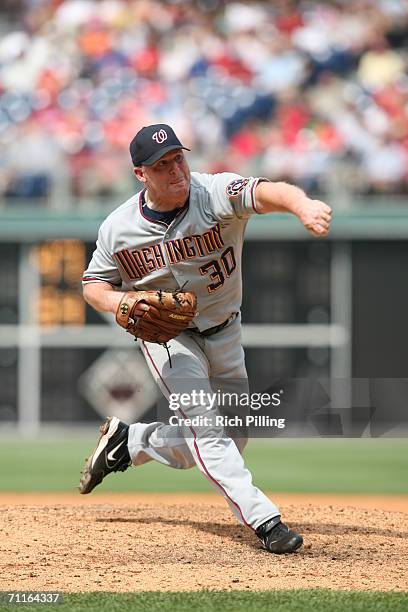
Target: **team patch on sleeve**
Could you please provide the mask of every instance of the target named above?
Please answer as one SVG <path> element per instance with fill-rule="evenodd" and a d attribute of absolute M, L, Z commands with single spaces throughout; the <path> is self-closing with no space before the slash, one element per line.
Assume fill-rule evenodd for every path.
<path fill-rule="evenodd" d="M 239 195 L 239 193 L 243 191 L 248 184 L 250 180 L 249 178 L 243 178 L 239 179 L 236 179 L 232 181 L 227 185 L 226 190 L 226 194 L 230 197 L 235 197 Z"/>

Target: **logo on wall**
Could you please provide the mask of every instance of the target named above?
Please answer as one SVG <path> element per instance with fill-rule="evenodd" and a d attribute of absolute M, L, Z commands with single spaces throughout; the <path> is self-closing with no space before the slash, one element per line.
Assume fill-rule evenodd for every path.
<path fill-rule="evenodd" d="M 132 422 L 140 421 L 145 413 L 153 406 L 158 396 L 157 389 L 144 360 L 139 350 L 118 350 L 108 349 L 82 374 L 78 382 L 78 388 L 81 394 L 85 398 L 98 414 L 104 417 L 110 414 L 115 414 L 120 420 Z"/>
<path fill-rule="evenodd" d="M 152 139 L 156 141 L 159 144 L 163 143 L 168 137 L 166 132 L 164 129 L 160 129 L 159 131 L 154 133 L 152 137 Z"/>

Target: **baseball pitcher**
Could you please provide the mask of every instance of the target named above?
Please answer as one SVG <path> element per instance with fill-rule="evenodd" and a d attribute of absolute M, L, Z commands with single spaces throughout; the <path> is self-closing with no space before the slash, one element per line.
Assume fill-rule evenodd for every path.
<path fill-rule="evenodd" d="M 245 228 L 251 215 L 286 211 L 296 215 L 307 230 L 317 237 L 328 235 L 332 210 L 323 202 L 310 199 L 297 187 L 263 178 L 243 177 L 233 173 L 207 174 L 191 172 L 183 152 L 184 147 L 170 126 L 161 123 L 142 128 L 130 143 L 130 152 L 136 176 L 145 188 L 112 212 L 101 225 L 93 257 L 83 277 L 83 298 L 97 311 L 114 313 L 118 324 L 137 339 L 148 366 L 163 394 L 169 399 L 183 395 L 183 404 L 178 405 L 170 424 L 162 422 L 125 424 L 115 417 L 108 417 L 102 426 L 98 444 L 82 470 L 79 491 L 84 494 L 90 493 L 109 474 L 154 460 L 173 468 L 189 468 L 196 465 L 217 491 L 223 495 L 238 520 L 254 531 L 269 552 L 280 554 L 293 552 L 302 545 L 303 539 L 281 521 L 279 509 L 253 482 L 241 454 L 246 442 L 244 430 L 234 437 L 215 419 L 222 409 L 211 400 L 213 380 L 247 380 L 241 337 L 241 320 L 240 311 L 242 295 L 241 258 Z"/>

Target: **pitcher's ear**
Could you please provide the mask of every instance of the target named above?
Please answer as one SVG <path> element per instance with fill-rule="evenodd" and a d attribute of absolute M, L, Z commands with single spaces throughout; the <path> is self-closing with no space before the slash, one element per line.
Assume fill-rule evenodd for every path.
<path fill-rule="evenodd" d="M 142 166 L 138 166 L 133 168 L 133 171 L 137 179 L 142 182 L 145 182 L 146 180 Z"/>

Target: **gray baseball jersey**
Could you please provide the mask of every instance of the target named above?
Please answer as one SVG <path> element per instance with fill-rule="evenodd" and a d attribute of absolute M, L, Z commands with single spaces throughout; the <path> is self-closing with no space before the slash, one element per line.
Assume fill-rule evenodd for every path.
<path fill-rule="evenodd" d="M 109 215 L 100 228 L 95 252 L 83 278 L 83 283 L 103 281 L 123 290 L 174 289 L 184 287 L 197 295 L 199 313 L 194 320 L 195 326 L 201 331 L 222 323 L 233 313 L 239 311 L 242 299 L 241 258 L 245 227 L 250 216 L 256 213 L 255 188 L 259 181 L 268 180 L 261 178 L 244 178 L 234 173 L 206 174 L 192 172 L 189 202 L 175 217 L 170 224 L 146 214 L 145 191 L 133 196 Z"/>
<path fill-rule="evenodd" d="M 201 332 L 222 323 L 240 309 L 242 292 L 241 257 L 245 227 L 250 216 L 256 213 L 255 190 L 260 178 L 246 178 L 228 173 L 213 175 L 192 172 L 189 203 L 178 212 L 161 215 L 146 208 L 144 191 L 130 199 L 108 216 L 100 228 L 96 249 L 83 279 L 84 283 L 104 281 L 123 290 L 144 289 L 176 289 L 184 286 L 197 295 L 199 313 L 193 321 Z M 134 423 L 129 426 L 128 447 L 133 464 L 137 466 L 153 459 L 173 468 L 188 468 L 195 464 L 214 487 L 224 496 L 238 520 L 254 529 L 270 518 L 279 516 L 279 509 L 252 482 L 251 474 L 245 466 L 237 444 L 224 434 L 223 427 L 206 426 L 195 429 L 182 419 L 179 425 L 160 423 Z M 208 337 L 186 332 L 168 342 L 168 350 L 173 356 L 171 368 L 167 353 L 161 346 L 143 341 L 139 343 L 153 377 L 167 398 L 173 393 L 179 394 L 196 385 L 210 393 L 212 389 L 209 377 L 230 380 L 247 380 L 241 339 L 240 316 L 221 331 Z M 178 415 L 213 417 L 218 416 L 218 406 L 193 401 Z"/>

